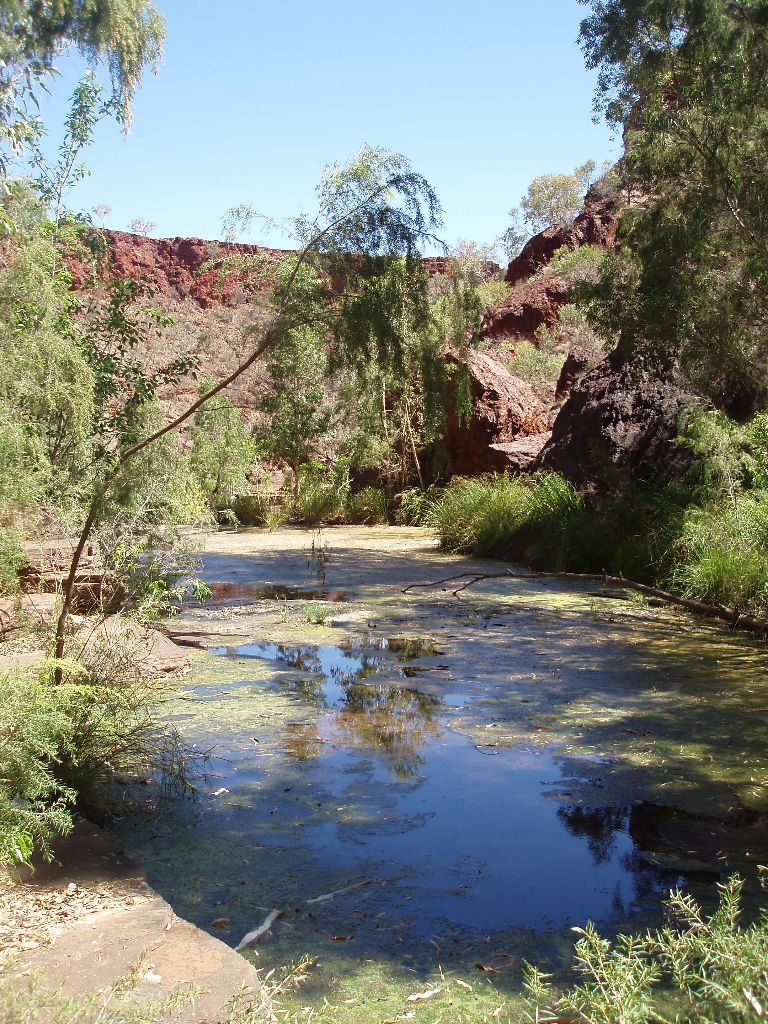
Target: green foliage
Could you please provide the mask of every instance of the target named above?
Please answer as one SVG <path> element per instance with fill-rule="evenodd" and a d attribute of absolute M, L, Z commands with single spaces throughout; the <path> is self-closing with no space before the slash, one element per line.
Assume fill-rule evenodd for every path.
<path fill-rule="evenodd" d="M 690 476 L 699 491 L 707 497 L 713 494 L 730 495 L 743 488 L 755 488 L 764 489 L 768 487 L 768 413 L 759 413 L 745 424 L 740 424 L 718 411 L 698 408 L 691 411 L 683 425 L 679 441 L 693 453 L 695 460 Z"/>
<path fill-rule="evenodd" d="M 93 410 L 93 377 L 78 340 L 67 276 L 58 270 L 55 244 L 44 233 L 44 223 L 32 219 L 40 214 L 26 202 L 28 191 L 18 184 L 9 196 L 11 209 L 23 207 L 30 219 L 29 234 L 21 235 L 0 264 L 0 329 L 4 338 L 0 351 L 0 499 L 5 510 L 32 508 L 48 497 L 65 505 L 76 499 L 81 489 L 80 478 L 86 467 L 90 449 L 89 440 Z"/>
<path fill-rule="evenodd" d="M 3 64 L 0 79 L 0 140 L 14 153 L 18 153 L 35 131 L 34 117 L 30 112 L 47 79 L 55 74 L 54 60 L 61 49 L 72 44 L 93 62 L 102 60 L 107 64 L 112 84 L 112 96 L 120 121 L 129 124 L 133 94 L 146 67 L 157 69 L 165 33 L 163 17 L 145 0 L 59 0 L 55 7 L 45 4 L 30 4 L 21 0 L 4 0 L 0 13 L 0 58 Z"/>
<path fill-rule="evenodd" d="M 330 605 L 320 602 L 308 602 L 302 606 L 302 612 L 307 623 L 323 625 L 332 614 L 333 610 Z"/>
<path fill-rule="evenodd" d="M 575 285 L 587 282 L 593 282 L 599 279 L 606 257 L 606 251 L 592 245 L 586 245 L 573 249 L 563 246 L 555 252 L 546 270 L 561 277 L 569 284 Z"/>
<path fill-rule="evenodd" d="M 388 524 L 390 517 L 390 501 L 385 491 L 381 488 L 369 486 L 357 492 L 350 494 L 347 500 L 346 508 L 347 516 L 350 522 L 368 525 Z"/>
<path fill-rule="evenodd" d="M 21 534 L 15 529 L 0 527 L 0 594 L 16 593 L 19 589 L 18 573 L 26 561 L 25 555 L 21 542 Z"/>
<path fill-rule="evenodd" d="M 540 389 L 551 391 L 557 381 L 563 365 L 563 358 L 561 354 L 546 351 L 525 340 L 515 342 L 515 349 L 507 364 L 510 372 Z"/>
<path fill-rule="evenodd" d="M 332 468 L 328 468 L 319 463 L 310 462 L 299 469 L 300 487 L 298 502 L 296 510 L 302 522 L 311 525 L 339 517 L 343 511 L 349 488 L 349 481 L 346 464 L 342 461 Z"/>
<path fill-rule="evenodd" d="M 764 201 L 768 178 L 768 135 L 765 130 L 765 94 L 768 87 L 768 42 L 761 3 L 687 0 L 603 0 L 591 3 L 592 13 L 582 24 L 581 39 L 589 67 L 599 70 L 598 104 L 611 122 L 624 128 L 627 147 L 623 184 L 645 199 L 629 208 L 622 220 L 623 245 L 607 262 L 598 296 L 601 321 L 631 344 L 640 339 L 652 339 L 662 354 L 679 355 L 693 382 L 720 407 L 744 414 L 765 401 L 768 352 L 765 345 L 768 284 L 768 213 Z"/>
<path fill-rule="evenodd" d="M 746 1024 L 762 1017 L 768 994 L 768 916 L 764 913 L 757 922 L 744 928 L 740 923 L 742 882 L 735 875 L 719 886 L 720 903 L 713 913 L 706 916 L 693 898 L 678 891 L 672 894 L 667 904 L 676 924 L 657 931 L 620 936 L 614 944 L 602 938 L 592 924 L 574 930 L 581 936 L 575 946 L 575 969 L 581 980 L 573 988 L 556 998 L 544 974 L 529 965 L 525 980 L 531 1020 L 542 1021 L 557 1014 L 574 1014 L 595 1024 L 670 1024 L 670 1007 L 676 1024 Z"/>
<path fill-rule="evenodd" d="M 547 174 L 536 177 L 530 184 L 518 207 L 510 210 L 511 223 L 500 240 L 504 250 L 510 259 L 515 256 L 527 238 L 542 231 L 551 226 L 571 223 L 582 208 L 584 194 L 596 175 L 597 164 L 590 160 L 570 173 Z"/>
<path fill-rule="evenodd" d="M 191 434 L 192 446 L 189 456 L 190 468 L 211 510 L 216 513 L 225 508 L 231 508 L 235 498 L 248 490 L 248 476 L 256 457 L 256 445 L 250 436 L 241 416 L 230 399 L 219 395 L 207 403 L 196 413 Z M 200 394 L 204 394 L 213 387 L 213 381 L 208 380 L 201 383 L 199 387 Z"/>
<path fill-rule="evenodd" d="M 28 676 L 0 673 L 0 702 L 4 710 L 0 723 L 0 865 L 28 861 L 35 846 L 49 854 L 51 837 L 69 830 L 72 824 L 70 811 L 76 793 L 63 783 L 56 771 L 60 750 L 71 741 L 72 721 L 61 707 L 58 693 L 40 685 Z"/>
<path fill-rule="evenodd" d="M 258 436 L 259 455 L 285 462 L 293 472 L 295 497 L 299 497 L 301 482 L 299 467 L 313 460 L 331 426 L 335 410 L 324 385 L 327 363 L 322 336 L 316 328 L 304 327 L 284 333 L 271 348 L 267 364 L 270 391 L 259 401 L 259 408 L 269 416 L 268 426 Z M 306 311 L 308 315 L 319 316 L 313 295 Z M 318 280 L 311 279 L 310 286 L 316 289 Z"/>

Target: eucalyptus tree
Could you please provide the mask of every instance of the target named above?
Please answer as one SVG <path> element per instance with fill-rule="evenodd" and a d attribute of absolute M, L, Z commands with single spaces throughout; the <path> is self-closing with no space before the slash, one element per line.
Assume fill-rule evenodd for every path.
<path fill-rule="evenodd" d="M 347 165 L 335 164 L 328 168 L 317 189 L 317 211 L 314 217 L 300 216 L 290 223 L 300 248 L 277 261 L 269 271 L 275 284 L 269 316 L 247 332 L 248 351 L 236 367 L 169 421 L 138 439 L 118 430 L 111 447 L 94 463 L 90 497 L 64 586 L 55 639 L 55 658 L 63 658 L 75 581 L 81 557 L 93 530 L 109 505 L 110 494 L 141 454 L 178 429 L 294 331 L 322 323 L 332 349 L 343 358 L 371 350 L 397 358 L 405 347 L 407 322 L 400 313 L 405 309 L 415 313 L 427 300 L 421 253 L 423 245 L 440 243 L 435 233 L 441 225 L 441 210 L 433 190 L 424 177 L 414 171 L 403 156 L 366 146 Z M 401 274 L 397 289 L 398 303 L 394 316 L 387 273 L 395 261 L 411 273 Z M 257 258 L 255 270 L 269 268 L 269 262 Z M 57 682 L 63 678 L 62 667 L 56 669 Z"/>
<path fill-rule="evenodd" d="M 643 199 L 622 218 L 623 246 L 608 262 L 598 309 L 604 330 L 620 330 L 626 342 L 650 338 L 660 350 L 678 357 L 700 387 L 728 410 L 747 413 L 764 400 L 768 355 L 768 205 L 768 17 L 764 0 L 584 0 L 592 9 L 581 25 L 581 42 L 589 68 L 598 70 L 597 108 L 625 135 L 625 177 Z"/>
<path fill-rule="evenodd" d="M 130 122 L 133 96 L 145 69 L 157 69 L 165 36 L 164 18 L 147 0 L 58 0 L 54 3 L 41 0 L 2 0 L 0 7 L 0 144 L 17 154 L 29 140 L 36 127 L 35 103 L 40 91 L 46 89 L 48 80 L 56 73 L 55 60 L 66 46 L 75 46 L 94 64 L 105 63 L 111 80 L 111 95 L 119 118 L 126 127 Z"/>

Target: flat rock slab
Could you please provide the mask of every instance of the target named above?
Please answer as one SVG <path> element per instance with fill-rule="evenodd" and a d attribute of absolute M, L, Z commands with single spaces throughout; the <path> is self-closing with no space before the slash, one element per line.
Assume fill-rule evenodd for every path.
<path fill-rule="evenodd" d="M 176 916 L 169 904 L 147 885 L 136 865 L 116 848 L 110 837 L 89 823 L 81 821 L 71 836 L 57 844 L 55 862 L 41 865 L 39 871 L 21 878 L 17 887 L 21 899 L 45 898 L 58 889 L 64 904 L 69 893 L 86 908 L 85 916 L 66 915 L 49 937 L 50 943 L 15 958 L 8 973 L 24 986 L 32 975 L 69 998 L 110 991 L 122 978 L 133 977 L 127 999 L 141 1005 L 198 987 L 200 995 L 163 1017 L 164 1024 L 219 1024 L 229 1018 L 227 1004 L 245 988 L 259 993 L 261 986 L 254 966 L 221 941 Z M 93 902 L 83 898 L 97 890 L 102 909 L 93 910 Z"/>
<path fill-rule="evenodd" d="M 153 629 L 146 628 L 122 616 L 112 615 L 95 625 L 86 618 L 79 631 L 77 639 L 81 641 L 79 651 L 72 652 L 86 664 L 92 661 L 97 662 L 111 651 L 117 652 L 129 671 L 135 676 L 148 679 L 181 674 L 191 668 L 191 662 L 188 654 L 165 635 Z"/>

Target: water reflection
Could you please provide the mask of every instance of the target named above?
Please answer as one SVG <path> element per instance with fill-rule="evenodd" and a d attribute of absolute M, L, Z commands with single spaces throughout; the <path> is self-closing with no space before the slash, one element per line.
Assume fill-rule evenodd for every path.
<path fill-rule="evenodd" d="M 435 716 L 443 706 L 438 696 L 409 689 L 386 686 L 357 686 L 348 688 L 346 707 L 337 712 L 332 721 L 332 733 L 335 739 L 354 749 L 375 751 L 381 755 L 386 765 L 396 777 L 403 779 L 418 775 L 424 759 L 419 752 L 421 747 L 439 738 L 443 731 Z"/>
<path fill-rule="evenodd" d="M 588 848 L 597 865 L 609 860 L 615 850 L 617 833 L 628 834 L 629 813 L 627 808 L 597 808 L 577 805 L 560 807 L 557 813 L 568 832 L 575 836 L 580 836 L 586 839 Z"/>
<path fill-rule="evenodd" d="M 443 709 L 442 696 L 406 682 L 434 669 L 433 665 L 412 663 L 439 654 L 433 642 L 418 638 L 390 638 L 368 637 L 358 642 L 317 646 L 262 643 L 216 648 L 214 653 L 226 656 L 260 659 L 277 662 L 304 675 L 287 681 L 290 688 L 316 707 L 334 711 L 327 724 L 332 739 L 353 749 L 377 753 L 395 777 L 403 779 L 416 776 L 424 762 L 419 749 L 439 737 L 443 730 L 434 716 Z M 290 726 L 286 746 L 287 753 L 301 762 L 320 757 L 323 741 L 312 728 Z M 386 681 L 375 679 L 385 670 L 391 677 Z"/>

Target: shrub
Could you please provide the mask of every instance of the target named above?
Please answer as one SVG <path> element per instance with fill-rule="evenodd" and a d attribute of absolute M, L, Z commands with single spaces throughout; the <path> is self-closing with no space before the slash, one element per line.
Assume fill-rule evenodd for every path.
<path fill-rule="evenodd" d="M 14 593 L 19 590 L 18 574 L 25 562 L 25 556 L 21 543 L 21 537 L 16 530 L 8 528 L 0 528 L 0 594 Z"/>
<path fill-rule="evenodd" d="M 564 245 L 554 253 L 547 270 L 563 278 L 568 284 L 578 284 L 586 282 L 593 283 L 599 279 L 606 257 L 605 251 L 592 245 L 584 245 L 572 250 Z"/>
<path fill-rule="evenodd" d="M 581 982 L 555 1000 L 544 974 L 528 965 L 525 980 L 531 1019 L 544 1020 L 562 1012 L 596 1024 L 654 1024 L 672 1019 L 681 1024 L 704 1024 L 715 1021 L 725 1024 L 747 1024 L 761 1018 L 768 998 L 768 916 L 764 911 L 758 922 L 745 928 L 739 924 L 742 883 L 735 875 L 719 886 L 720 905 L 707 917 L 693 898 L 678 891 L 672 894 L 667 905 L 677 926 L 637 935 L 619 936 L 614 945 L 601 937 L 592 925 L 574 930 L 581 936 L 575 947 L 575 966 Z M 554 1003 L 553 1012 L 543 1011 L 547 1003 Z"/>
<path fill-rule="evenodd" d="M 340 516 L 343 511 L 349 486 L 346 464 L 340 464 L 330 470 L 318 463 L 312 462 L 300 467 L 300 487 L 296 511 L 301 521 L 311 525 Z"/>
<path fill-rule="evenodd" d="M 82 654 L 83 664 L 72 660 L 50 664 L 40 677 L 0 674 L 0 704 L 4 709 L 0 722 L 0 864 L 28 861 L 35 846 L 48 856 L 52 837 L 67 832 L 72 824 L 71 811 L 75 803 L 93 817 L 102 819 L 131 800 L 131 782 L 153 780 L 163 793 L 186 791 L 196 761 L 183 749 L 176 731 L 159 719 L 159 684 L 142 678 L 139 641 L 123 634 L 89 645 Z M 66 670 L 66 682 L 56 685 L 51 676 L 57 664 Z"/>
<path fill-rule="evenodd" d="M 71 741 L 72 722 L 60 705 L 58 692 L 41 686 L 32 678 L 4 673 L 0 677 L 0 702 L 3 712 L 0 722 L 0 864 L 27 862 L 36 846 L 45 854 L 50 854 L 50 840 L 54 835 L 66 833 L 73 826 L 70 810 L 77 794 L 57 777 L 56 770 L 60 750 Z"/>
<path fill-rule="evenodd" d="M 354 494 L 349 495 L 346 505 L 346 513 L 350 522 L 368 525 L 385 524 L 389 522 L 390 516 L 390 504 L 388 496 L 383 489 L 369 486 Z"/>
<path fill-rule="evenodd" d="M 507 365 L 510 372 L 531 384 L 536 388 L 551 390 L 556 383 L 563 365 L 563 355 L 547 351 L 534 345 L 530 341 L 523 340 L 515 343 L 515 353 L 509 360 Z"/>

